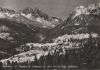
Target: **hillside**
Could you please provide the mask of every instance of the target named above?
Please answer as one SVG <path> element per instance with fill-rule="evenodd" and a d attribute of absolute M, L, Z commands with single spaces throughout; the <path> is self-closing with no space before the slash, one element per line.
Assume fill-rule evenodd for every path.
<path fill-rule="evenodd" d="M 85 68 L 92 67 L 96 68 L 96 62 L 97 64 L 97 68 L 99 68 L 100 60 L 99 61 L 100 56 L 99 52 L 100 48 L 99 49 L 100 43 L 99 45 L 100 39 L 100 4 L 92 4 L 87 7 L 81 6 L 77 7 L 69 16 L 66 20 L 62 21 L 63 20 L 55 17 L 48 16 L 45 12 L 44 14 L 40 9 L 37 9 L 37 8 L 33 10 L 32 8 L 27 8 L 16 13 L 17 12 L 14 12 L 8 16 L 7 12 L 12 10 L 5 9 L 1 9 L 0 22 L 0 46 L 1 44 L 0 50 L 5 51 L 10 54 L 11 54 L 8 59 L 4 59 L 0 60 L 4 63 L 7 63 L 7 61 L 10 61 L 11 65 L 14 62 L 20 63 L 27 62 L 31 63 L 32 62 L 34 63 L 35 59 L 38 62 L 41 57 L 48 61 L 46 62 L 49 63 L 49 57 L 53 58 L 51 60 L 55 62 L 57 64 L 53 64 L 56 65 L 74 65 Z M 56 62 L 60 60 L 61 64 Z M 64 63 L 64 60 L 69 61 Z M 12 48 L 14 49 L 9 49 Z M 51 62 L 50 65 L 52 64 Z"/>

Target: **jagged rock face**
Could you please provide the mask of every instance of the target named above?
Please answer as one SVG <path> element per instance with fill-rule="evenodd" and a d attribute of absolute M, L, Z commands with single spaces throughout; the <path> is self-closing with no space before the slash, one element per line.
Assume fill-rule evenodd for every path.
<path fill-rule="evenodd" d="M 50 37 L 55 38 L 62 35 L 67 34 L 71 34 L 84 33 L 88 33 L 92 32 L 96 33 L 100 33 L 100 28 L 99 30 L 100 24 L 100 3 L 98 4 L 94 4 L 87 6 L 89 7 L 80 6 L 75 9 L 63 23 L 64 24 L 61 24 L 49 31 L 51 32 L 47 35 Z"/>
<path fill-rule="evenodd" d="M 83 6 L 81 6 L 77 7 L 73 13 L 74 14 L 73 18 L 82 14 L 88 15 L 91 14 L 95 14 L 96 15 L 97 13 L 97 16 L 100 12 L 99 13 L 100 7 L 100 3 L 96 3 L 98 4 L 92 4 L 87 7 L 87 8 Z"/>
<path fill-rule="evenodd" d="M 75 11 L 72 12 L 72 14 L 73 18 L 72 16 L 73 19 L 78 16 L 82 14 L 89 14 L 87 10 L 88 9 L 83 6 L 80 6 L 76 8 Z"/>
<path fill-rule="evenodd" d="M 5 8 L 0 7 L 0 12 L 6 13 L 15 14 L 15 12 L 16 11 L 12 10 Z"/>
<path fill-rule="evenodd" d="M 36 8 L 34 10 L 31 8 L 27 8 L 23 10 L 22 11 L 22 15 L 30 19 L 38 22 L 42 24 L 42 28 L 53 28 L 57 25 L 60 24 L 60 20 L 59 19 L 55 17 L 55 18 L 47 15 L 47 14 L 41 11 L 40 9 Z M 25 14 L 26 14 L 26 15 L 25 16 Z"/>
<path fill-rule="evenodd" d="M 6 9 L 6 8 L 0 8 L 0 18 L 6 18 L 6 19 L 9 19 L 14 21 L 16 21 L 14 20 L 15 18 L 17 20 L 20 22 L 25 23 L 21 21 L 25 21 L 26 19 L 31 22 L 32 24 L 34 24 L 34 22 L 37 23 L 38 25 L 41 25 L 41 28 L 51 29 L 51 28 L 54 28 L 56 25 L 60 24 L 60 22 L 58 18 L 55 18 L 47 15 L 47 14 L 41 11 L 40 9 L 36 8 L 35 9 L 30 8 L 30 7 L 26 8 L 24 10 L 20 10 L 20 11 L 14 11 L 14 10 Z M 19 18 L 21 18 L 19 19 Z M 14 18 L 14 19 L 13 19 Z M 26 18 L 26 19 L 25 18 Z M 38 27 L 39 27 L 39 26 Z"/>
<path fill-rule="evenodd" d="M 20 12 L 23 12 L 21 13 L 29 14 L 33 12 L 33 9 L 29 7 L 27 8 L 26 8 Z"/>
<path fill-rule="evenodd" d="M 100 4 L 99 3 L 97 4 L 92 4 L 87 7 L 87 8 L 83 6 L 77 7 L 74 12 L 75 13 L 73 13 L 70 15 L 68 20 L 65 21 L 72 21 L 68 23 L 76 26 L 80 26 L 85 25 L 85 26 L 94 25 L 92 24 L 96 25 L 100 24 L 99 23 L 100 18 L 99 20 L 100 16 L 99 18 L 100 15 L 100 11 L 99 13 L 100 9 Z M 96 23 L 93 23 L 94 20 Z"/>

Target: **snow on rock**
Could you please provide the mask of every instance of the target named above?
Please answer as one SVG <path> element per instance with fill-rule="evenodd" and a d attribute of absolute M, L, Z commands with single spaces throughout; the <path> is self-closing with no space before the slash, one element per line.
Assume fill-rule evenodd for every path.
<path fill-rule="evenodd" d="M 3 13 L 8 17 L 12 18 L 16 15 L 15 14 L 11 14 L 7 12 L 8 13 Z"/>
<path fill-rule="evenodd" d="M 75 11 L 75 15 L 73 17 L 74 19 L 77 15 L 78 16 L 82 14 L 88 14 L 90 13 L 86 10 L 88 9 L 83 6 L 80 6 L 76 8 Z"/>
<path fill-rule="evenodd" d="M 0 12 L 0 18 L 12 18 L 16 16 L 16 14 L 11 14 L 7 12 L 3 13 L 4 12 Z"/>
<path fill-rule="evenodd" d="M 37 21 L 41 23 L 43 22 L 41 18 L 37 17 L 39 18 L 36 18 L 36 22 Z"/>
<path fill-rule="evenodd" d="M 21 15 L 29 19 L 32 19 L 32 14 L 31 13 L 26 15 L 27 14 L 21 13 Z"/>
<path fill-rule="evenodd" d="M 5 18 L 6 16 L 4 13 L 0 12 L 0 18 Z"/>
<path fill-rule="evenodd" d="M 97 4 L 90 4 L 86 9 L 84 6 L 80 6 L 76 8 L 74 12 L 75 12 L 73 18 L 74 18 L 82 14 L 89 15 L 90 13 L 91 15 L 91 11 L 96 10 L 98 10 L 94 13 L 92 13 L 93 14 L 98 13 L 96 14 L 100 13 L 99 11 L 100 9 L 99 10 L 100 6 L 100 3 L 95 3 Z"/>

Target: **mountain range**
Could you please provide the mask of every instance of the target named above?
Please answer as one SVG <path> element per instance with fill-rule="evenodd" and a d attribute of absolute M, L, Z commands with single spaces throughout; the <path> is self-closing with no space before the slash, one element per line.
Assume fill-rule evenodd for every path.
<path fill-rule="evenodd" d="M 41 42 L 44 38 L 46 32 L 51 29 L 55 27 L 61 23 L 61 19 L 54 17 L 49 16 L 45 13 L 41 11 L 42 10 L 36 8 L 33 10 L 34 9 L 27 7 L 29 8 L 25 8 L 24 10 L 17 11 L 17 12 L 13 10 L 11 10 L 4 8 L 0 8 L 0 38 L 4 40 L 8 41 L 12 43 L 21 42 Z"/>
<path fill-rule="evenodd" d="M 54 42 L 54 39 L 63 38 L 63 40 L 62 41 L 68 37 L 68 35 L 73 35 L 82 34 L 82 36 L 87 33 L 90 34 L 97 34 L 99 37 L 100 31 L 100 3 L 97 4 L 92 4 L 87 7 L 81 6 L 78 7 L 64 20 L 61 18 L 54 17 L 50 16 L 43 12 L 39 9 L 35 8 L 36 9 L 28 8 L 30 7 L 24 9 L 24 10 L 17 11 L 11 10 L 4 8 L 0 8 L 0 50 L 6 50 L 8 53 L 9 49 L 11 51 L 10 47 L 11 48 L 21 47 L 19 46 L 26 43 L 49 43 Z M 69 34 L 66 36 L 64 35 Z"/>
<path fill-rule="evenodd" d="M 87 7 L 87 8 L 83 6 L 80 6 L 75 9 L 69 16 L 68 18 L 63 21 L 63 24 L 61 24 L 52 29 L 50 32 L 49 36 L 54 37 L 61 36 L 65 34 L 70 34 L 85 33 L 91 33 L 89 32 L 99 33 L 100 28 L 99 30 L 100 23 L 100 4 L 99 3 L 97 4 L 92 4 Z M 52 34 L 53 32 L 53 36 L 51 35 L 50 34 Z"/>

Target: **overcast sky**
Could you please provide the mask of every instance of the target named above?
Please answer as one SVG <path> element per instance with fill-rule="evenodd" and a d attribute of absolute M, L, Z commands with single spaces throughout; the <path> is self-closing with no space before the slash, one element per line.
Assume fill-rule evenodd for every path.
<path fill-rule="evenodd" d="M 71 14 L 72 10 L 73 10 L 78 6 L 82 5 L 87 6 L 90 4 L 100 2 L 100 0 L 0 0 L 0 6 L 3 7 L 9 8 L 12 9 L 16 9 L 17 10 L 22 9 L 26 7 L 33 7 L 31 8 L 37 7 L 41 9 L 43 11 L 52 16 L 63 17 L 67 17 L 70 12 Z"/>

